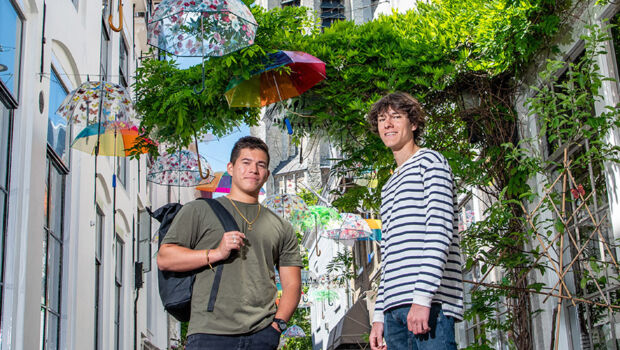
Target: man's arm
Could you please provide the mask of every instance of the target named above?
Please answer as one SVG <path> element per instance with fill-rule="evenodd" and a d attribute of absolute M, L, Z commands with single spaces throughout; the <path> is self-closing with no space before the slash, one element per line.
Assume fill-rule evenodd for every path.
<path fill-rule="evenodd" d="M 190 271 L 227 259 L 230 255 L 233 249 L 240 249 L 244 244 L 245 235 L 238 231 L 229 231 L 224 234 L 217 249 L 200 250 L 196 250 L 188 248 L 175 244 L 162 244 L 157 255 L 157 263 L 160 270 L 165 271 L 185 272 Z"/>
<path fill-rule="evenodd" d="M 275 317 L 276 318 L 284 320 L 288 322 L 298 305 L 301 297 L 301 268 L 297 266 L 280 266 L 279 271 L 280 279 L 282 287 L 282 293 Z M 278 330 L 280 330 L 274 322 L 272 326 Z"/>
<path fill-rule="evenodd" d="M 423 173 L 424 189 L 424 202 L 426 210 L 425 221 L 426 231 L 424 239 L 424 251 L 419 260 L 420 267 L 417 281 L 414 286 L 412 305 L 407 317 L 408 329 L 415 334 L 423 334 L 429 331 L 428 321 L 432 299 L 440 285 L 445 265 L 447 261 L 453 234 L 454 207 L 453 198 L 453 183 L 451 171 L 448 164 L 444 163 L 440 160 L 427 163 Z"/>

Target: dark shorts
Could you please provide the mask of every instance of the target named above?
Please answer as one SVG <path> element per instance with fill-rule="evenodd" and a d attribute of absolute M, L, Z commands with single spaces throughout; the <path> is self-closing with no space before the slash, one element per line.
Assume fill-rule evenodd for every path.
<path fill-rule="evenodd" d="M 190 350 L 274 350 L 278 348 L 281 334 L 270 324 L 267 327 L 255 333 L 243 335 L 219 335 L 199 333 L 188 336 L 187 343 L 185 349 Z"/>

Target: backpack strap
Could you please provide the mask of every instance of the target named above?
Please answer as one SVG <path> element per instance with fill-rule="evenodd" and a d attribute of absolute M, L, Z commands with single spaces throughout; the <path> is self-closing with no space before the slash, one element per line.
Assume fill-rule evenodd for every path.
<path fill-rule="evenodd" d="M 199 198 L 209 204 L 211 208 L 217 217 L 224 228 L 224 232 L 233 231 L 239 231 L 238 225 L 232 216 L 222 205 L 219 201 L 213 199 L 203 198 Z M 207 309 L 208 312 L 213 312 L 214 306 L 218 292 L 219 286 L 221 279 L 223 267 L 223 264 L 218 264 L 216 269 Z"/>

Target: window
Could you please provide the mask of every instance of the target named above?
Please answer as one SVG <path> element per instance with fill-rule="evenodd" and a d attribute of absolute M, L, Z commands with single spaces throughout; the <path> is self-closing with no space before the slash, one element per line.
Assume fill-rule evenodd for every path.
<path fill-rule="evenodd" d="M 342 20 L 346 19 L 344 12 L 345 8 L 341 0 L 321 0 L 321 19 L 323 27 L 330 27 L 334 22 L 338 20 Z"/>
<path fill-rule="evenodd" d="M 110 41 L 108 32 L 104 24 L 102 24 L 101 34 L 100 53 L 100 70 L 101 80 L 106 81 L 108 80 L 109 54 L 109 49 Z"/>
<path fill-rule="evenodd" d="M 281 3 L 282 7 L 293 6 L 300 6 L 300 0 L 281 0 Z"/>
<path fill-rule="evenodd" d="M 45 193 L 44 232 L 43 249 L 41 316 L 41 349 L 59 349 L 61 306 L 61 297 L 63 254 L 65 183 L 66 173 L 53 151 L 48 146 L 48 155 L 46 164 Z"/>
<path fill-rule="evenodd" d="M 69 165 L 69 148 L 71 136 L 70 133 L 70 127 L 68 127 L 66 119 L 62 116 L 56 113 L 56 109 L 60 106 L 63 101 L 68 94 L 68 90 L 59 78 L 59 75 L 52 67 L 50 75 L 50 82 L 48 123 L 47 140 L 49 145 L 55 153 L 62 161 L 65 165 Z"/>
<path fill-rule="evenodd" d="M 116 167 L 116 173 L 118 181 L 126 187 L 127 185 L 127 164 L 128 162 L 126 157 L 117 157 L 116 162 L 117 162 Z"/>
<path fill-rule="evenodd" d="M 18 92 L 18 87 L 20 71 L 22 22 L 10 0 L 0 0 L 0 81 L 12 96 L 17 100 Z"/>
<path fill-rule="evenodd" d="M 114 349 L 120 350 L 122 348 L 121 343 L 121 326 L 122 304 L 122 293 L 123 271 L 123 264 L 124 244 L 118 234 L 115 237 L 115 305 L 114 328 Z"/>
<path fill-rule="evenodd" d="M 143 262 L 143 271 L 147 272 L 151 270 L 151 218 L 147 211 L 143 210 L 138 212 L 138 262 Z"/>
<path fill-rule="evenodd" d="M 102 261 L 104 229 L 104 215 L 98 205 L 96 208 L 96 240 L 95 263 L 95 310 L 94 314 L 95 326 L 94 349 L 98 350 L 102 349 L 102 303 L 103 298 L 102 293 L 103 274 Z"/>
<path fill-rule="evenodd" d="M 119 61 L 119 84 L 125 87 L 128 87 L 128 53 L 124 38 L 121 34 L 120 38 Z"/>

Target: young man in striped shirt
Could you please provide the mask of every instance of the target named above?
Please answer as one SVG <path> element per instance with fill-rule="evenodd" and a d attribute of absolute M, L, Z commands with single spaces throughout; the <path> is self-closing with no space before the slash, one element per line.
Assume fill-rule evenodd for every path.
<path fill-rule="evenodd" d="M 425 124 L 423 111 L 418 101 L 406 93 L 396 92 L 384 97 L 374 104 L 368 117 L 372 130 L 378 134 L 386 146 L 392 150 L 397 166 L 392 175 L 382 189 L 381 215 L 383 230 L 383 238 L 381 243 L 382 273 L 376 302 L 370 339 L 371 350 L 386 349 L 385 341 L 389 350 L 427 350 L 456 349 L 454 322 L 463 319 L 463 293 L 461 272 L 460 239 L 457 228 L 456 199 L 452 172 L 447 160 L 438 152 L 417 146 Z"/>

